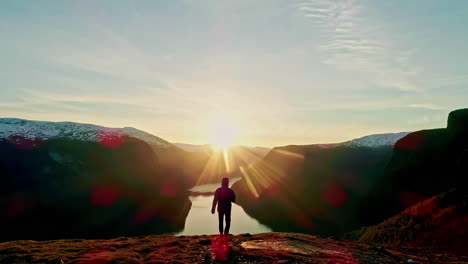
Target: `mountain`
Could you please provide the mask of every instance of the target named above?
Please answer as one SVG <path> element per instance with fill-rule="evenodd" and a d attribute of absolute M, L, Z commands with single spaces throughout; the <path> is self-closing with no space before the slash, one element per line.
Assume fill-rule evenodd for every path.
<path fill-rule="evenodd" d="M 119 128 L 110 128 L 89 124 L 85 124 L 70 122 L 61 122 L 35 121 L 13 118 L 0 118 L 0 138 L 6 139 L 14 137 L 20 137 L 26 139 L 40 140 L 42 141 L 54 138 L 67 138 L 73 140 L 87 141 L 94 142 L 98 142 L 108 135 L 124 136 L 124 135 L 140 139 L 152 145 L 156 145 L 162 148 L 169 148 L 172 144 L 160 138 L 140 130 L 131 127 Z"/>
<path fill-rule="evenodd" d="M 243 179 L 232 186 L 237 193 L 238 201 L 246 212 L 276 231 L 289 231 L 328 235 L 337 235 L 370 224 L 376 224 L 400 212 L 409 206 L 439 193 L 445 192 L 456 186 L 460 192 L 466 194 L 468 169 L 468 108 L 450 112 L 447 128 L 395 134 L 374 135 L 338 144 L 294 145 L 274 148 L 263 160 L 250 167 L 242 169 Z"/>
<path fill-rule="evenodd" d="M 129 137 L 138 139 L 149 145 L 156 155 L 156 162 L 167 170 L 170 170 L 181 175 L 187 185 L 192 186 L 198 183 L 198 179 L 204 170 L 207 163 L 210 158 L 211 153 L 196 153 L 188 152 L 163 139 L 146 132 L 131 127 L 117 128 L 111 128 L 95 125 L 70 122 L 59 122 L 35 121 L 13 118 L 0 118 L 0 138 L 10 142 L 16 141 L 16 145 L 23 144 L 23 148 L 34 147 L 35 143 L 59 138 L 73 140 L 81 142 L 89 142 L 104 143 L 110 145 L 118 143 L 111 140 L 118 138 Z M 217 181 L 222 177 L 217 171 L 217 174 L 207 178 L 206 180 Z M 26 143 L 33 146 L 25 146 Z M 223 171 L 223 175 L 227 172 Z"/>
<path fill-rule="evenodd" d="M 396 133 L 372 135 L 341 143 L 331 144 L 293 145 L 275 148 L 268 153 L 263 160 L 243 169 L 239 175 L 245 177 L 233 186 L 238 194 L 238 200 L 247 212 L 276 231 L 285 231 L 302 232 L 327 235 L 341 233 L 361 225 L 356 215 L 360 208 L 360 201 L 365 198 L 373 184 L 383 175 L 386 165 L 390 160 L 394 143 L 409 133 Z"/>
<path fill-rule="evenodd" d="M 233 185 L 239 203 L 247 213 L 278 232 L 298 232 L 325 235 L 337 234 L 355 229 L 359 224 L 356 214 L 361 200 L 368 192 L 374 182 L 383 174 L 385 166 L 391 158 L 392 146 L 366 147 L 350 147 L 341 145 L 333 146 L 314 145 L 300 146 L 295 145 L 275 148 L 260 162 L 242 170 L 243 179 Z"/>
<path fill-rule="evenodd" d="M 397 141 L 410 133 L 411 132 L 400 132 L 398 133 L 392 133 L 376 134 L 370 135 L 355 139 L 340 143 L 324 144 L 314 144 L 322 147 L 334 147 L 338 146 L 357 147 L 370 147 L 389 146 L 393 146 Z M 209 153 L 213 151 L 213 148 L 208 144 L 200 145 L 180 143 L 173 143 L 178 147 L 186 151 L 191 152 L 207 152 Z M 271 148 L 261 147 L 254 147 L 237 145 L 233 148 L 238 147 L 245 148 L 249 150 L 258 154 L 262 158 L 266 156 L 271 150 Z"/>
<path fill-rule="evenodd" d="M 252 152 L 257 154 L 258 156 L 258 157 L 262 158 L 266 156 L 271 150 L 271 148 L 263 147 L 255 146 L 257 147 L 243 146 L 239 146 L 247 149 Z"/>
<path fill-rule="evenodd" d="M 356 139 L 351 140 L 340 144 L 345 146 L 352 147 L 368 147 L 389 146 L 393 146 L 397 141 L 410 133 L 411 132 L 401 132 L 399 133 L 395 133 L 377 134 L 366 136 Z"/>
<path fill-rule="evenodd" d="M 440 193 L 446 192 L 452 188 L 457 188 L 459 192 L 467 193 L 468 185 L 468 109 L 459 109 L 449 114 L 446 128 L 423 130 L 411 133 L 396 142 L 391 159 L 382 178 L 376 183 L 363 205 L 362 215 L 366 215 L 366 210 L 372 210 L 376 216 L 384 217 L 383 219 L 375 218 L 366 224 L 375 224 L 384 219 L 390 217 L 410 206 Z"/>
<path fill-rule="evenodd" d="M 3 117 L 0 121 L 0 174 L 2 181 L 0 189 L 0 204 L 2 208 L 0 226 L 3 240 L 32 238 L 37 239 L 92 237 L 112 237 L 122 235 L 154 234 L 179 231 L 183 228 L 190 205 L 187 190 L 196 180 L 188 178 L 178 166 L 171 167 L 167 160 L 167 154 L 172 152 L 177 159 L 177 151 L 184 152 L 165 140 L 134 128 L 110 128 L 94 125 L 69 122 L 56 122 L 34 121 Z"/>
<path fill-rule="evenodd" d="M 168 170 L 158 162 L 157 156 L 148 144 L 138 139 L 118 134 L 95 133 L 88 130 L 88 134 L 75 137 L 25 138 L 16 134 L 7 138 L 0 139 L 0 204 L 2 208 L 0 212 L 0 224 L 1 240 L 72 238 L 100 238 L 174 232 L 182 229 L 191 204 L 188 198 L 187 187 L 184 180 L 178 173 Z M 86 140 L 90 138 L 98 141 Z"/>
<path fill-rule="evenodd" d="M 208 144 L 200 145 L 193 144 L 179 143 L 175 143 L 174 145 L 186 151 L 191 152 L 205 152 L 210 153 L 213 151 L 212 146 Z"/>

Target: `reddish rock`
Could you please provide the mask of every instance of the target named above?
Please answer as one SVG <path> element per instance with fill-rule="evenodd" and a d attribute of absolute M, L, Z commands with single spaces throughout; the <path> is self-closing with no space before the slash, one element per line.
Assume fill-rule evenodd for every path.
<path fill-rule="evenodd" d="M 154 263 L 272 263 L 317 263 L 321 264 L 338 263 L 371 263 L 375 264 L 386 263 L 406 263 L 410 258 L 416 263 L 464 263 L 468 262 L 468 257 L 437 251 L 429 248 L 413 247 L 374 247 L 364 243 L 339 240 L 327 239 L 309 235 L 292 233 L 265 233 L 261 234 L 229 236 L 228 246 L 230 250 L 223 261 L 217 261 L 212 249 L 225 244 L 218 236 L 175 236 L 169 235 L 134 237 L 124 237 L 106 240 L 69 240 L 37 241 L 25 240 L 0 243 L 0 264 L 23 263 L 56 263 L 79 264 L 112 264 L 123 263 L 127 264 Z"/>

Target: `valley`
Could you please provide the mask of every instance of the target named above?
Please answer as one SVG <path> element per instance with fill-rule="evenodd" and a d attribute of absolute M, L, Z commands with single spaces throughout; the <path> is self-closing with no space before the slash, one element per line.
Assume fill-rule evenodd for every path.
<path fill-rule="evenodd" d="M 342 143 L 286 146 L 274 148 L 268 151 L 262 148 L 234 147 L 226 153 L 220 153 L 206 146 L 173 144 L 145 132 L 130 128 L 118 129 L 72 123 L 56 123 L 0 118 L 0 173 L 3 180 L 0 199 L 3 208 L 1 222 L 3 241 L 27 239 L 42 240 L 76 238 L 108 238 L 162 234 L 175 234 L 179 236 L 216 233 L 216 218 L 209 213 L 212 195 L 222 177 L 230 177 L 238 198 L 233 210 L 232 233 L 294 232 L 366 242 L 433 247 L 459 254 L 466 249 L 466 235 L 464 227 L 467 223 L 466 164 L 468 110 L 462 109 L 449 114 L 447 128 L 421 131 L 368 136 Z M 444 241 L 449 235 L 459 241 L 449 246 L 423 244 L 426 238 L 432 237 L 437 241 Z M 410 237 L 393 231 L 400 224 L 412 230 Z M 434 220 L 420 220 L 437 214 L 442 216 Z"/>

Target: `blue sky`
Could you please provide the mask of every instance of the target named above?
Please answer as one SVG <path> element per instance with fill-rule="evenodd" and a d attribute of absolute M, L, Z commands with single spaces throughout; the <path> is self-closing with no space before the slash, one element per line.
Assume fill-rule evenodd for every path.
<path fill-rule="evenodd" d="M 337 142 L 374 133 L 409 131 L 445 126 L 447 114 L 452 110 L 468 106 L 468 1 L 416 0 L 412 1 L 338 0 L 283 1 L 277 0 L 251 1 L 244 0 L 120 1 L 3 1 L 0 5 L 0 116 L 40 120 L 85 122 L 114 127 L 131 126 L 147 131 L 173 142 L 209 143 L 209 128 L 221 119 L 226 120 L 238 128 L 236 143 L 267 146 Z"/>

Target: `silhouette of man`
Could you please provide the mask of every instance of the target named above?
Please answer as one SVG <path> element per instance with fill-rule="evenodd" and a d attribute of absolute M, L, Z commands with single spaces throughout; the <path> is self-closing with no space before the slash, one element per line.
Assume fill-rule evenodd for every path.
<path fill-rule="evenodd" d="M 223 233 L 223 218 L 225 218 L 226 224 L 224 231 L 225 235 L 229 234 L 230 225 L 231 219 L 231 203 L 235 201 L 236 197 L 234 191 L 228 187 L 229 185 L 229 179 L 223 177 L 221 187 L 216 190 L 213 201 L 213 202 L 211 211 L 213 215 L 217 204 L 218 206 L 219 233 L 222 235 Z"/>

